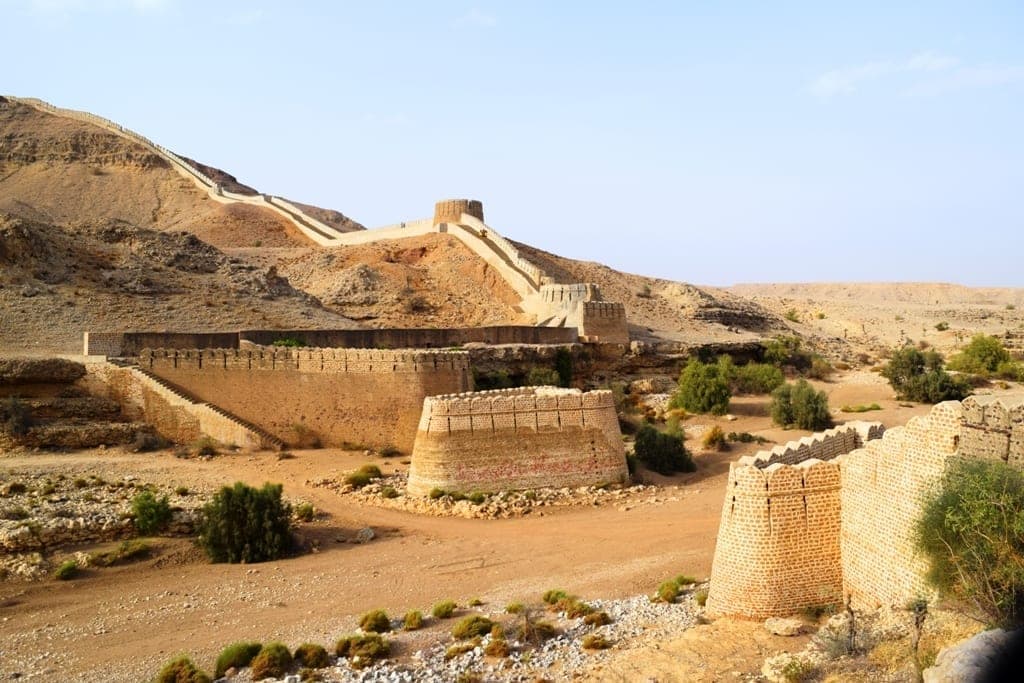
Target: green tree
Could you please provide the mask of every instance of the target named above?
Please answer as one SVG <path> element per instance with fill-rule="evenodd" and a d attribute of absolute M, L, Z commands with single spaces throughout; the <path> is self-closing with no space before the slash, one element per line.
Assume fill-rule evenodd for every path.
<path fill-rule="evenodd" d="M 881 374 L 888 380 L 900 399 L 929 403 L 936 403 L 948 400 L 960 400 L 970 394 L 970 387 L 963 379 L 951 377 L 943 368 L 943 359 L 941 355 L 933 351 L 922 352 L 913 346 L 906 346 L 895 352 Z"/>
<path fill-rule="evenodd" d="M 948 469 L 937 487 L 925 495 L 920 515 L 915 527 L 915 543 L 929 563 L 928 579 L 939 591 L 963 601 L 993 624 L 1015 628 L 1024 622 L 1024 474 L 1007 464 L 997 461 L 959 460 Z"/>
<path fill-rule="evenodd" d="M 172 513 L 169 503 L 169 499 L 167 495 L 157 498 L 151 491 L 143 491 L 134 497 L 132 501 L 132 511 L 135 528 L 141 535 L 150 535 L 158 533 L 168 526 L 172 518 Z"/>
<path fill-rule="evenodd" d="M 764 361 L 780 368 L 792 368 L 796 371 L 801 372 L 811 367 L 813 360 L 813 355 L 802 348 L 802 341 L 796 336 L 782 336 L 768 342 L 764 349 Z"/>
<path fill-rule="evenodd" d="M 232 487 L 224 486 L 202 510 L 199 542 L 212 562 L 245 563 L 268 561 L 280 557 L 290 548 L 292 541 L 290 526 L 291 506 L 282 501 L 282 485 L 268 483 L 259 489 L 238 482 Z"/>
<path fill-rule="evenodd" d="M 725 414 L 728 410 L 731 392 L 721 364 L 706 364 L 694 358 L 687 363 L 681 374 L 677 389 L 670 402 L 671 407 L 684 409 L 692 413 Z"/>
<path fill-rule="evenodd" d="M 574 363 L 572 354 L 570 350 L 565 348 L 559 348 L 555 355 L 554 366 L 559 378 L 559 386 L 567 388 L 572 386 L 574 375 Z"/>
<path fill-rule="evenodd" d="M 1000 365 L 1012 362 L 1010 354 L 997 337 L 980 334 L 974 336 L 969 344 L 958 354 L 952 357 L 948 364 L 949 369 L 986 376 L 996 373 L 999 369 Z"/>
<path fill-rule="evenodd" d="M 696 466 L 680 438 L 673 435 L 661 433 L 649 425 L 644 425 L 637 434 L 634 449 L 636 457 L 650 469 L 664 475 L 670 475 L 676 472 L 691 472 L 696 470 Z"/>
<path fill-rule="evenodd" d="M 827 428 L 833 425 L 825 392 L 815 390 L 805 379 L 800 379 L 794 384 L 783 384 L 773 391 L 770 407 L 770 413 L 774 422 L 783 426 L 794 425 L 800 428 L 814 431 Z"/>

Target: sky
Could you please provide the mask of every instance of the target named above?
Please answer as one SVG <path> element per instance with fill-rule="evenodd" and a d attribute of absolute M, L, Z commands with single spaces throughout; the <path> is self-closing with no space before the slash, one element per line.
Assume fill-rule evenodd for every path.
<path fill-rule="evenodd" d="M 437 199 L 462 197 L 482 200 L 487 224 L 506 236 L 571 258 L 598 261 L 626 271 L 700 284 L 819 281 L 936 281 L 1024 287 L 1024 3 L 1008 2 L 823 2 L 407 2 L 203 2 L 187 0 L 0 0 L 4 58 L 0 64 L 0 94 L 30 96 L 108 117 L 182 154 L 225 170 L 261 191 L 338 210 L 369 227 L 430 216 Z"/>

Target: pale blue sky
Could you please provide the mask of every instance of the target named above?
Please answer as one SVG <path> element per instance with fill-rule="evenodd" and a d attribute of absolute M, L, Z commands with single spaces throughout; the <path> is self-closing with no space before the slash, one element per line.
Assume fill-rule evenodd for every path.
<path fill-rule="evenodd" d="M 917 280 L 1024 286 L 1024 6 L 1017 2 L 858 2 L 843 10 L 823 2 L 431 2 L 206 2 L 174 0 L 0 0 L 4 59 L 0 68 L 0 92 L 35 97 L 108 116 L 179 152 L 228 171 L 264 191 L 340 210 L 370 227 L 430 215 L 435 199 L 467 196 L 483 200 L 488 223 L 507 236 L 574 258 L 596 260 L 620 269 L 702 284 L 766 281 Z"/>

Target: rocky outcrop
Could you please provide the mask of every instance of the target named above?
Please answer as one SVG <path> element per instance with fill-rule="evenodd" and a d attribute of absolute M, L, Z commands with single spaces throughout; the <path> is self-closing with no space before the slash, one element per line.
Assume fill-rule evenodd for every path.
<path fill-rule="evenodd" d="M 62 384 L 74 382 L 85 375 L 85 368 L 82 364 L 60 358 L 0 358 L 0 385 L 49 384 Z"/>

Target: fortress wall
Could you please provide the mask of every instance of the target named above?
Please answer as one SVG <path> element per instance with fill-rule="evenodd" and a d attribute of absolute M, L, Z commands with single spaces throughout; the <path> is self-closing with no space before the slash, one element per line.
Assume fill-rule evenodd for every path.
<path fill-rule="evenodd" d="M 775 446 L 769 450 L 760 451 L 752 456 L 741 457 L 737 462 L 744 465 L 752 465 L 763 468 L 776 463 L 795 464 L 811 459 L 828 460 L 862 447 L 870 440 L 879 439 L 884 433 L 885 429 L 881 422 L 852 421 L 825 431 L 806 436 L 798 440 Z"/>
<path fill-rule="evenodd" d="M 906 426 L 888 430 L 882 439 L 874 441 L 842 458 L 842 533 L 841 538 L 844 593 L 851 596 L 856 606 L 901 605 L 916 597 L 930 595 L 930 590 L 924 580 L 925 563 L 913 550 L 912 529 L 920 511 L 921 494 L 942 475 L 950 456 L 954 455 L 962 442 L 961 433 L 965 409 L 958 402 L 947 402 L 935 406 L 929 415 L 911 419 Z"/>
<path fill-rule="evenodd" d="M 411 451 L 424 397 L 469 389 L 472 382 L 467 352 L 438 351 L 304 348 L 300 349 L 257 347 L 247 349 L 144 350 L 140 355 L 141 366 L 202 400 L 214 403 L 263 429 L 286 443 L 296 441 L 296 423 L 315 433 L 326 447 L 346 444 L 393 445 L 406 452 Z"/>
<path fill-rule="evenodd" d="M 608 391 L 582 392 L 548 387 L 529 387 L 514 389 L 425 398 L 413 451 L 408 487 L 410 494 L 425 495 L 434 488 L 463 492 L 531 489 L 541 487 L 575 487 L 625 481 L 628 475 L 624 450 L 612 393 Z"/>
<path fill-rule="evenodd" d="M 620 303 L 615 303 L 595 301 L 580 302 L 580 325 L 579 332 L 584 341 L 608 343 L 630 343 L 624 304 Z"/>
<path fill-rule="evenodd" d="M 542 301 L 549 304 L 573 304 L 586 301 L 601 301 L 601 295 L 598 285 L 591 283 L 579 283 L 575 284 L 546 284 L 541 287 L 540 292 Z"/>
<path fill-rule="evenodd" d="M 1000 460 L 1024 469 L 1024 398 L 997 398 L 990 396 L 971 396 L 963 401 L 963 426 L 959 446 L 960 454 L 967 457 L 996 460 Z"/>
<path fill-rule="evenodd" d="M 737 615 L 755 619 L 792 614 L 807 606 L 839 602 L 842 588 L 840 553 L 840 464 L 810 459 L 795 465 L 773 464 L 763 469 L 753 465 L 731 464 L 713 565 L 707 607 L 709 613 Z"/>
<path fill-rule="evenodd" d="M 434 224 L 449 223 L 460 223 L 463 214 L 469 214 L 483 223 L 484 219 L 482 202 L 477 200 L 457 199 L 450 199 L 448 200 L 442 200 L 435 203 Z"/>

